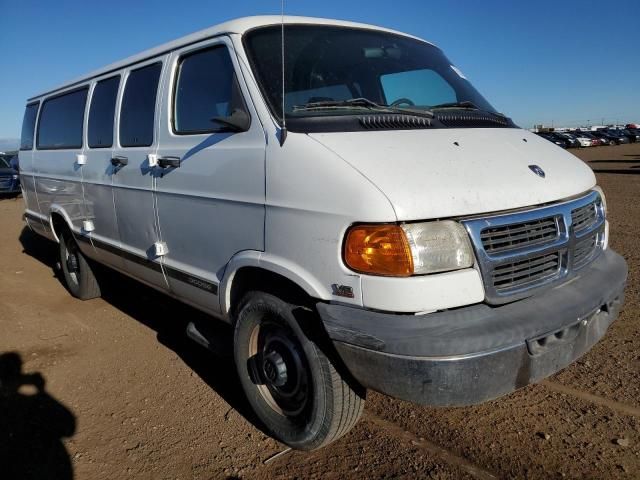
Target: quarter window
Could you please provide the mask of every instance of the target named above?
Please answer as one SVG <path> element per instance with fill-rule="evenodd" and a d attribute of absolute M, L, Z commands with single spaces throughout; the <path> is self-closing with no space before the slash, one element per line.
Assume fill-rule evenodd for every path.
<path fill-rule="evenodd" d="M 213 120 L 217 117 L 223 118 L 231 116 L 235 110 L 247 111 L 245 106 L 231 59 L 226 48 L 222 46 L 219 46 L 189 54 L 181 59 L 178 70 L 174 103 L 174 132 L 184 134 L 190 134 L 215 132 L 223 126 Z"/>
<path fill-rule="evenodd" d="M 88 87 L 48 99 L 43 103 L 38 127 L 37 144 L 37 149 L 77 149 L 82 147 L 82 140 L 84 116 Z"/>
<path fill-rule="evenodd" d="M 158 84 L 163 64 L 159 62 L 133 71 L 129 74 L 126 84 L 121 109 L 119 125 L 120 144 L 124 147 L 150 146 L 153 142 L 154 121 Z"/>
<path fill-rule="evenodd" d="M 31 150 L 33 146 L 35 126 L 38 108 L 39 104 L 37 103 L 27 105 L 25 111 L 23 119 L 21 137 L 21 143 L 20 150 Z"/>
<path fill-rule="evenodd" d="M 88 133 L 88 146 L 91 148 L 110 148 L 113 144 L 113 134 L 115 109 L 120 77 L 116 76 L 105 80 L 99 81 L 96 85 L 93 92 L 89 114 Z"/>

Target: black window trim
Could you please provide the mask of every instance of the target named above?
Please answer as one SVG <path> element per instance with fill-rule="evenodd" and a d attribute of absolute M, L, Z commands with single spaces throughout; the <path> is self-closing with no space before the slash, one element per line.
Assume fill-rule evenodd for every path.
<path fill-rule="evenodd" d="M 121 81 L 119 93 L 119 100 L 116 105 L 117 117 L 117 129 L 116 127 L 117 140 L 115 149 L 129 149 L 136 148 L 147 149 L 154 146 L 158 141 L 156 129 L 160 117 L 158 117 L 160 111 L 158 102 L 161 97 L 166 59 L 166 53 L 159 56 L 154 56 L 144 61 L 133 64 L 129 67 L 123 70 L 126 75 L 124 77 L 124 82 Z M 123 103 L 127 87 L 131 74 L 137 71 L 157 64 L 161 65 L 160 73 L 158 79 L 154 109 L 153 124 L 152 135 L 153 135 L 151 144 L 147 145 L 123 145 L 121 142 L 121 124 Z"/>
<path fill-rule="evenodd" d="M 225 127 L 212 127 L 212 129 L 202 130 L 178 131 L 175 124 L 176 118 L 176 108 L 177 86 L 182 64 L 187 58 L 197 54 L 216 49 L 225 49 L 231 61 L 234 72 L 235 79 L 242 101 L 244 109 L 250 120 L 249 128 L 250 129 L 252 117 L 243 91 L 241 87 L 238 72 L 232 58 L 231 52 L 226 43 L 222 41 L 214 44 L 200 47 L 183 53 L 179 55 L 176 61 L 176 66 L 172 80 L 171 107 L 169 112 L 170 118 L 169 124 L 170 124 L 171 133 L 176 136 L 188 136 L 230 132 Z"/>
<path fill-rule="evenodd" d="M 88 98 L 87 105 L 88 107 L 86 123 L 86 141 L 87 149 L 90 150 L 113 149 L 118 131 L 119 129 L 116 120 L 119 116 L 118 101 L 123 90 L 121 91 L 123 84 L 122 80 L 123 76 L 122 71 L 119 71 L 115 74 L 98 78 L 93 81 L 90 98 Z M 96 88 L 99 83 L 113 79 L 114 78 L 119 78 L 118 87 L 114 109 L 112 128 L 112 140 L 109 146 L 92 147 L 89 143 L 89 128 L 91 108 Z"/>
<path fill-rule="evenodd" d="M 36 136 L 35 149 L 39 151 L 62 150 L 76 150 L 83 149 L 85 136 L 85 124 L 87 109 L 87 102 L 89 94 L 90 83 L 86 83 L 78 87 L 64 91 L 58 94 L 50 96 L 42 100 L 42 102 L 38 112 Z M 83 110 L 82 125 L 82 141 L 80 146 L 70 146 L 56 147 L 40 148 L 40 123 L 42 111 L 46 103 L 51 100 L 81 91 L 86 89 L 87 93 Z"/>
<path fill-rule="evenodd" d="M 22 137 L 20 140 L 20 146 L 18 151 L 33 151 L 36 147 L 36 136 L 38 127 L 38 123 L 40 111 L 40 106 L 42 102 L 39 100 L 28 102 L 25 106 L 25 114 L 28 107 L 36 106 L 36 115 L 34 119 L 34 126 L 33 130 L 31 148 L 22 148 Z"/>

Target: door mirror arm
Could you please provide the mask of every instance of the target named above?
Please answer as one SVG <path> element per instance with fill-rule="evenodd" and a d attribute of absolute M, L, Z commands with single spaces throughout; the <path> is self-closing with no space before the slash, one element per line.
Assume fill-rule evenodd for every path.
<path fill-rule="evenodd" d="M 236 132 L 243 132 L 248 130 L 250 126 L 250 118 L 248 114 L 243 110 L 238 109 L 234 109 L 233 113 L 229 116 L 223 117 L 219 117 L 219 116 L 211 118 L 211 122 L 222 124 L 225 128 L 225 130 Z"/>

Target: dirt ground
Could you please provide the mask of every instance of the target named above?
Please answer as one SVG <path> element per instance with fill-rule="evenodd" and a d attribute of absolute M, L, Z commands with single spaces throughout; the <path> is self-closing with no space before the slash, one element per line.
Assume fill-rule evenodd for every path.
<path fill-rule="evenodd" d="M 369 392 L 364 418 L 348 435 L 325 449 L 311 453 L 287 452 L 284 446 L 269 438 L 256 425 L 242 394 L 231 359 L 216 357 L 185 338 L 184 329 L 187 321 L 204 315 L 118 274 L 108 274 L 104 298 L 85 302 L 71 298 L 55 274 L 58 246 L 25 230 L 21 220 L 22 200 L 0 199 L 0 478 L 154 479 L 381 478 L 489 479 L 494 478 L 640 478 L 640 144 L 573 151 L 592 166 L 607 195 L 611 230 L 611 246 L 628 260 L 630 275 L 625 308 L 604 339 L 581 360 L 548 380 L 478 407 L 447 409 L 422 407 Z M 20 447 L 17 455 L 7 458 L 7 443 Z"/>

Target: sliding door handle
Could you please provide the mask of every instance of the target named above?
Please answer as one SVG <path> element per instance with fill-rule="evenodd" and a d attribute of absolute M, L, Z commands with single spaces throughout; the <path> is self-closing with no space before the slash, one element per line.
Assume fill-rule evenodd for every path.
<path fill-rule="evenodd" d="M 124 156 L 115 156 L 111 158 L 111 163 L 112 165 L 117 167 L 122 166 L 126 166 L 128 163 L 128 158 Z"/>
<path fill-rule="evenodd" d="M 158 158 L 157 163 L 158 161 L 158 166 L 162 168 L 168 168 L 170 167 L 175 168 L 179 168 L 181 164 L 181 160 L 180 157 L 174 156 L 168 156 L 166 157 L 162 157 Z"/>

